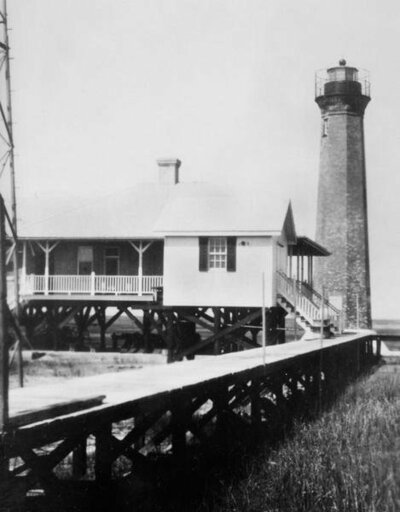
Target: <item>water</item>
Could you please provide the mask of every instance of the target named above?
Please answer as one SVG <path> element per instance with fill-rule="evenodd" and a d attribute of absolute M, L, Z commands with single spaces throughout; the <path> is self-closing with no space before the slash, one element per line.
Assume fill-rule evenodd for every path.
<path fill-rule="evenodd" d="M 388 349 L 393 350 L 400 350 L 400 320 L 394 319 L 379 319 L 377 320 L 373 320 L 373 329 L 377 331 L 378 334 L 380 334 Z"/>

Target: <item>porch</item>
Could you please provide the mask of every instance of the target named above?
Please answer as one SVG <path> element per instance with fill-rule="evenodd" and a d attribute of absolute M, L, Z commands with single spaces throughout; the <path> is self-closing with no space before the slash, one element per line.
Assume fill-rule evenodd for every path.
<path fill-rule="evenodd" d="M 157 275 L 146 276 L 128 275 L 99 275 L 94 272 L 88 275 L 39 275 L 35 274 L 25 275 L 22 274 L 20 280 L 20 293 L 22 297 L 35 295 L 50 296 L 57 295 L 100 296 L 129 296 L 146 297 L 147 299 L 156 300 L 157 296 L 157 292 L 163 285 L 163 276 Z"/>
<path fill-rule="evenodd" d="M 163 242 L 158 240 L 69 240 L 24 240 L 22 244 L 20 280 L 20 294 L 22 298 L 35 296 L 48 297 L 62 296 L 67 297 L 106 297 L 118 296 L 138 298 L 155 301 L 157 297 L 157 290 L 163 286 Z"/>

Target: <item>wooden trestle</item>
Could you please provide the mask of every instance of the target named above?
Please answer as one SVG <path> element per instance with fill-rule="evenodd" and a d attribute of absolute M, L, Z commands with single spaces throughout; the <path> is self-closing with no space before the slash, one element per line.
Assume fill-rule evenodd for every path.
<path fill-rule="evenodd" d="M 160 477 L 157 454 L 174 467 L 184 465 L 192 446 L 206 447 L 218 436 L 219 446 L 229 440 L 228 431 L 254 436 L 254 433 L 285 431 L 297 415 L 305 416 L 308 411 L 324 404 L 351 380 L 367 369 L 374 362 L 373 343 L 375 332 L 365 331 L 346 335 L 333 340 L 298 342 L 267 347 L 263 355 L 263 349 L 257 349 L 138 370 L 63 381 L 61 385 L 11 390 L 10 423 L 1 436 L 1 459 L 4 478 L 1 482 L 0 496 L 11 495 L 16 488 L 22 497 L 31 489 L 40 489 L 51 501 L 54 510 L 57 506 L 57 499 L 64 499 L 65 479 L 92 485 L 97 489 L 107 488 L 112 479 L 134 474 L 146 481 L 157 482 Z M 101 405 L 36 422 L 32 417 L 29 424 L 12 426 L 16 417 L 28 404 L 35 409 L 35 399 L 50 406 L 55 402 L 78 397 L 94 393 L 107 397 Z"/>
<path fill-rule="evenodd" d="M 22 314 L 22 321 L 26 330 L 27 338 L 35 344 L 35 337 L 45 332 L 52 338 L 44 349 L 69 349 L 63 334 L 66 326 L 74 323 L 77 337 L 73 347 L 78 349 L 83 348 L 85 332 L 94 324 L 98 327 L 100 338 L 99 350 L 104 350 L 106 346 L 106 333 L 122 315 L 130 319 L 132 330 L 140 334 L 132 339 L 136 345 L 136 349 L 150 352 L 155 348 L 168 350 L 169 361 L 180 360 L 184 357 L 190 358 L 199 353 L 218 354 L 258 347 L 257 336 L 262 329 L 261 320 L 262 313 L 260 308 L 192 307 L 169 307 L 158 303 L 129 300 L 122 297 L 84 298 L 75 297 L 69 298 L 42 298 L 38 296 L 24 303 Z M 279 339 L 278 326 L 284 325 L 284 311 L 279 307 L 268 309 L 266 320 L 267 344 L 276 344 Z M 106 315 L 111 307 L 113 312 L 111 316 Z"/>

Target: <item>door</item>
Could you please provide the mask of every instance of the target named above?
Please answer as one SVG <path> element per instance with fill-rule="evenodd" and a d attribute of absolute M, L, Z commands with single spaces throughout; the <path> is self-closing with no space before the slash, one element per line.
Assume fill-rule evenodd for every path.
<path fill-rule="evenodd" d="M 104 263 L 105 275 L 115 276 L 119 274 L 119 270 L 120 256 L 118 247 L 106 247 L 105 250 L 104 259 Z"/>
<path fill-rule="evenodd" d="M 78 246 L 78 255 L 77 259 L 78 263 L 78 275 L 90 275 L 93 270 L 93 246 Z"/>

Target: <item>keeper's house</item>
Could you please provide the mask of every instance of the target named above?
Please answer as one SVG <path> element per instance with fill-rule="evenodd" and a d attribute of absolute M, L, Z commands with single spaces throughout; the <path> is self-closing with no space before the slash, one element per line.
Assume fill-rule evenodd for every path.
<path fill-rule="evenodd" d="M 44 299 L 84 297 L 107 301 L 118 297 L 136 302 L 159 302 L 166 306 L 187 306 L 260 307 L 262 303 L 262 275 L 265 279 L 265 306 L 276 306 L 279 300 L 293 293 L 293 277 L 303 284 L 301 290 L 304 296 L 312 300 L 313 257 L 329 255 L 326 250 L 308 238 L 297 236 L 290 202 L 275 200 L 262 190 L 241 189 L 236 193 L 228 187 L 197 183 L 179 183 L 180 160 L 159 160 L 159 182 L 151 184 L 140 184 L 122 193 L 93 201 L 68 201 L 38 198 L 20 202 L 21 278 L 21 295 L 26 299 L 39 295 Z"/>

